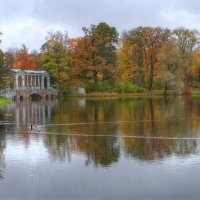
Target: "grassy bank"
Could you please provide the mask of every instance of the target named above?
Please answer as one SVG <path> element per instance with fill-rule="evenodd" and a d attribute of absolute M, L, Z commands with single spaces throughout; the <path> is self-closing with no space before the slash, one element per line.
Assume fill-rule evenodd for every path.
<path fill-rule="evenodd" d="M 11 102 L 11 100 L 7 98 L 3 97 L 0 96 L 0 106 L 3 106 Z"/>
<path fill-rule="evenodd" d="M 160 96 L 162 95 L 163 97 L 163 90 L 154 90 L 150 92 L 148 91 L 137 93 L 125 93 L 109 92 L 97 92 L 87 93 L 86 95 L 78 94 L 71 94 L 70 97 L 141 97 L 156 96 Z M 167 93 L 167 95 L 175 95 L 176 93 L 177 92 L 173 90 L 169 90 Z"/>

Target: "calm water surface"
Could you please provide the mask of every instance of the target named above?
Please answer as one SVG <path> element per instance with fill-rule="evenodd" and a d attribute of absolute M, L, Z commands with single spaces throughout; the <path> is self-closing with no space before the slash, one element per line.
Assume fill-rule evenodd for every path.
<path fill-rule="evenodd" d="M 5 200 L 25 199 L 38 200 L 80 200 L 133 200 L 158 200 L 196 200 L 200 199 L 200 98 L 193 98 L 173 97 L 166 99 L 160 98 L 135 98 L 113 99 L 80 99 L 76 98 L 63 101 L 33 102 L 14 103 L 0 108 L 0 199 Z M 33 131 L 30 130 L 29 124 L 33 124 Z"/>

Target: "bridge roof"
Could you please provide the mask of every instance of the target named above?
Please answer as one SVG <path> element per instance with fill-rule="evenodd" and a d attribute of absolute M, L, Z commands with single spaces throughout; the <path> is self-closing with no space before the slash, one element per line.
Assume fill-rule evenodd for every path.
<path fill-rule="evenodd" d="M 28 74 L 33 75 L 38 74 L 36 75 L 41 74 L 41 75 L 44 74 L 48 74 L 48 72 L 46 71 L 41 71 L 27 70 L 15 69 L 11 69 L 10 71 L 16 74 Z"/>

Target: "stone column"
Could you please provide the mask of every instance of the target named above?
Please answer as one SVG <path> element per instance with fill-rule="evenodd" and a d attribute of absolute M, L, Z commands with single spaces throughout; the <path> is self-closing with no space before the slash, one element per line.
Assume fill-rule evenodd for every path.
<path fill-rule="evenodd" d="M 41 78 L 42 77 L 38 76 L 38 88 L 41 89 Z"/>
<path fill-rule="evenodd" d="M 25 75 L 21 76 L 22 78 L 22 89 L 25 89 Z"/>
<path fill-rule="evenodd" d="M 33 82 L 32 80 L 33 88 L 35 88 L 35 76 L 32 76 Z"/>
<path fill-rule="evenodd" d="M 37 75 L 36 77 L 36 87 L 38 90 L 39 86 L 39 80 Z"/>
<path fill-rule="evenodd" d="M 41 88 L 41 76 L 38 76 L 38 81 L 39 85 L 38 86 L 40 90 Z"/>
<path fill-rule="evenodd" d="M 47 82 L 47 89 L 51 88 L 50 87 L 50 77 L 48 75 Z"/>
<path fill-rule="evenodd" d="M 37 87 L 37 83 L 36 76 L 34 76 L 34 87 L 36 88 Z"/>
<path fill-rule="evenodd" d="M 33 76 L 35 77 L 35 88 L 37 88 L 37 76 Z"/>
<path fill-rule="evenodd" d="M 32 88 L 32 75 L 30 75 L 30 88 Z"/>
<path fill-rule="evenodd" d="M 41 76 L 38 76 L 38 88 L 41 89 Z"/>
<path fill-rule="evenodd" d="M 30 89 L 30 81 L 29 83 L 30 78 L 29 80 L 29 75 L 27 75 L 27 89 Z"/>
<path fill-rule="evenodd" d="M 41 88 L 44 89 L 44 76 L 42 76 L 41 84 Z"/>
<path fill-rule="evenodd" d="M 15 88 L 17 91 L 19 87 L 18 86 L 18 75 L 16 75 L 15 78 Z"/>

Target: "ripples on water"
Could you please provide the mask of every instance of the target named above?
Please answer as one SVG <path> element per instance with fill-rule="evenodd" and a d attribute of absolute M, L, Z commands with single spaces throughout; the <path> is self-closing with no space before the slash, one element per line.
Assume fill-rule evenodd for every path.
<path fill-rule="evenodd" d="M 92 199 L 175 199 L 199 199 L 200 193 L 198 188 L 200 177 L 199 173 L 200 167 L 200 98 L 186 99 L 174 97 L 166 100 L 162 98 L 149 98 L 105 99 L 98 100 L 92 99 L 71 99 L 61 102 L 54 101 L 44 102 L 31 102 L 15 103 L 0 108 L 0 199 Z M 30 129 L 33 124 L 33 130 Z"/>

